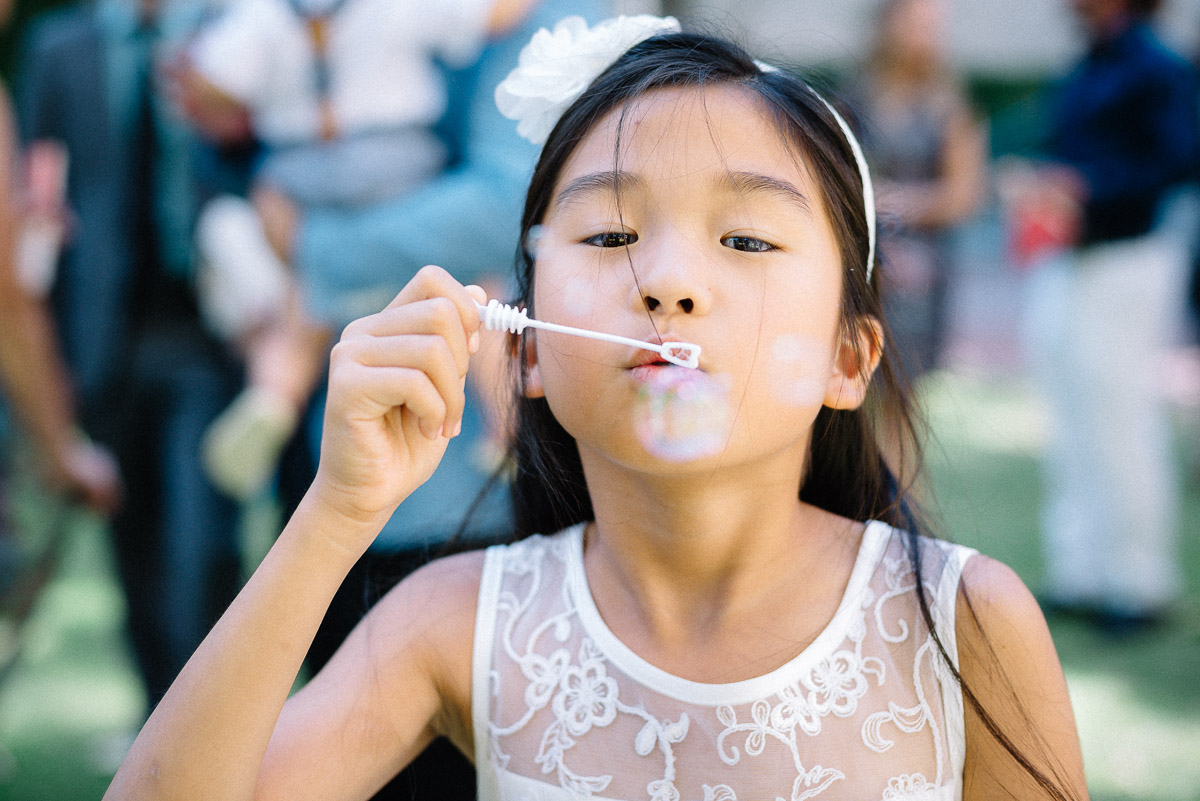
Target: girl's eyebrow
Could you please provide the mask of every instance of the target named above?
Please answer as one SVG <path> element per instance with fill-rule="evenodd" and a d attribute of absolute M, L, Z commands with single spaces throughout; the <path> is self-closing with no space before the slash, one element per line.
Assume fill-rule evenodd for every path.
<path fill-rule="evenodd" d="M 724 173 L 718 182 L 722 187 L 743 195 L 771 195 L 797 206 L 807 215 L 812 216 L 812 206 L 807 196 L 791 183 L 785 180 L 754 172 L 737 171 Z"/>
<path fill-rule="evenodd" d="M 644 183 L 642 179 L 633 173 L 616 170 L 607 170 L 581 176 L 572 180 L 560 191 L 553 203 L 555 210 L 559 210 L 575 199 L 582 195 L 598 192 L 615 196 L 641 187 Z"/>

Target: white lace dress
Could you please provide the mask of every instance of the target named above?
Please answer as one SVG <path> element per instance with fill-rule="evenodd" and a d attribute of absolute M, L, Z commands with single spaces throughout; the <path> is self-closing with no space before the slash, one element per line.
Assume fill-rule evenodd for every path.
<path fill-rule="evenodd" d="M 809 647 L 781 667 L 757 678 L 726 684 L 705 684 L 679 678 L 647 663 L 619 641 L 600 618 L 583 570 L 582 526 L 489 549 L 483 573 L 475 635 L 473 717 L 480 800 L 489 801 L 645 800 L 650 801 L 877 801 L 945 801 L 960 798 L 964 745 L 962 695 L 922 620 L 915 593 L 915 574 L 901 536 L 886 524 L 869 523 L 842 602 L 828 626 Z M 952 658 L 957 659 L 954 622 L 957 589 L 963 565 L 974 550 L 938 541 L 922 540 L 922 575 L 939 635 Z"/>

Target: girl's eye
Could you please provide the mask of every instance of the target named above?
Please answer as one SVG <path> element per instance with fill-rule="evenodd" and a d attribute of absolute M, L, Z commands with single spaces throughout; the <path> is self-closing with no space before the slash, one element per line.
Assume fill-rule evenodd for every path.
<path fill-rule="evenodd" d="M 763 240 L 753 237 L 736 235 L 726 237 L 721 240 L 721 244 L 732 249 L 745 252 L 765 252 L 778 249 L 775 246 Z"/>
<path fill-rule="evenodd" d="M 630 232 L 607 232 L 598 234 L 583 240 L 584 244 L 605 248 L 613 248 L 626 247 L 631 245 L 638 241 L 638 234 Z"/>

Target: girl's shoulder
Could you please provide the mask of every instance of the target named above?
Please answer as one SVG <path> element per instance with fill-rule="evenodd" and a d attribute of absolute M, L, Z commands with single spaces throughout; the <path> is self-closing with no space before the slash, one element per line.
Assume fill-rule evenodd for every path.
<path fill-rule="evenodd" d="M 439 711 L 433 728 L 470 753 L 470 690 L 475 621 L 484 556 L 480 549 L 435 560 L 413 572 L 385 594 L 347 640 L 353 655 L 367 664 L 380 698 L 406 698 L 416 685 L 437 688 Z"/>
<path fill-rule="evenodd" d="M 522 566 L 540 563 L 548 557 L 554 561 L 563 561 L 582 532 L 582 524 L 549 536 L 535 535 L 510 543 L 472 550 L 433 560 L 412 573 L 386 594 L 369 615 L 385 621 L 378 626 L 385 636 L 404 640 L 413 635 L 405 629 L 416 627 L 423 630 L 420 635 L 434 645 L 444 656 L 451 657 L 460 650 L 464 659 L 451 659 L 457 665 L 470 663 L 470 647 L 474 632 L 482 584 L 489 573 L 488 564 L 520 572 Z"/>
<path fill-rule="evenodd" d="M 478 601 L 479 587 L 485 556 L 484 550 L 473 550 L 435 559 L 415 571 L 389 591 L 379 603 L 385 613 L 389 607 L 402 607 L 411 615 L 428 615 L 444 625 L 452 619 L 473 617 Z M 464 623 L 474 625 L 467 618 Z"/>
<path fill-rule="evenodd" d="M 1014 797 L 1046 797 L 1045 787 L 1022 768 L 992 732 L 998 729 L 1041 773 L 1066 790 L 1067 797 L 1086 798 L 1081 752 L 1064 674 L 1044 616 L 1035 597 L 1014 570 L 998 560 L 980 555 L 965 564 L 958 598 L 957 629 L 959 668 L 963 684 L 986 712 L 986 717 L 971 703 L 965 709 L 966 758 L 964 784 L 974 792 L 965 799 L 990 798 L 1009 793 Z"/>
<path fill-rule="evenodd" d="M 906 574 L 913 569 L 914 559 L 919 561 L 919 575 L 930 601 L 953 605 L 959 644 L 969 650 L 988 641 L 991 650 L 1017 644 L 1032 648 L 1032 643 L 1039 642 L 1053 649 L 1044 617 L 1037 601 L 1024 582 L 1011 567 L 968 546 L 926 536 L 914 538 L 906 532 L 883 523 L 869 523 L 863 542 L 863 549 L 875 548 L 880 555 L 877 571 L 885 576 Z"/>
<path fill-rule="evenodd" d="M 977 554 L 963 566 L 958 600 L 960 628 L 968 637 L 984 635 L 996 646 L 1010 642 L 1028 645 L 1033 641 L 1029 638 L 1042 639 L 1052 648 L 1046 623 L 1036 598 L 1016 572 L 1005 563 L 981 554 Z"/>
<path fill-rule="evenodd" d="M 860 548 L 868 558 L 872 551 L 878 554 L 878 567 L 886 572 L 914 569 L 914 560 L 919 560 L 919 572 L 922 582 L 927 584 L 932 581 L 944 581 L 943 589 L 956 590 L 959 582 L 965 574 L 967 564 L 978 561 L 979 553 L 974 548 L 947 540 L 923 535 L 915 537 L 908 531 L 877 520 L 867 522 Z"/>
<path fill-rule="evenodd" d="M 485 554 L 486 559 L 498 569 L 521 572 L 536 567 L 547 560 L 564 565 L 569 561 L 574 551 L 582 549 L 582 537 L 586 523 L 578 523 L 550 535 L 534 534 L 512 542 L 490 547 Z"/>

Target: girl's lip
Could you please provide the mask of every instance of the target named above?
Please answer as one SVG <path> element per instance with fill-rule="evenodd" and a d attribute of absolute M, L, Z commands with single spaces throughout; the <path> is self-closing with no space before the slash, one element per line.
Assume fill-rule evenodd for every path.
<path fill-rule="evenodd" d="M 667 361 L 660 353 L 639 348 L 632 355 L 627 368 L 631 370 L 644 367 L 671 367 L 678 366 Z M 683 342 L 688 341 L 672 333 L 664 333 L 658 336 L 644 340 L 657 346 L 665 342 Z"/>
<path fill-rule="evenodd" d="M 663 366 L 669 366 L 669 363 L 658 353 L 639 349 L 629 365 L 629 369 L 662 365 Z"/>

